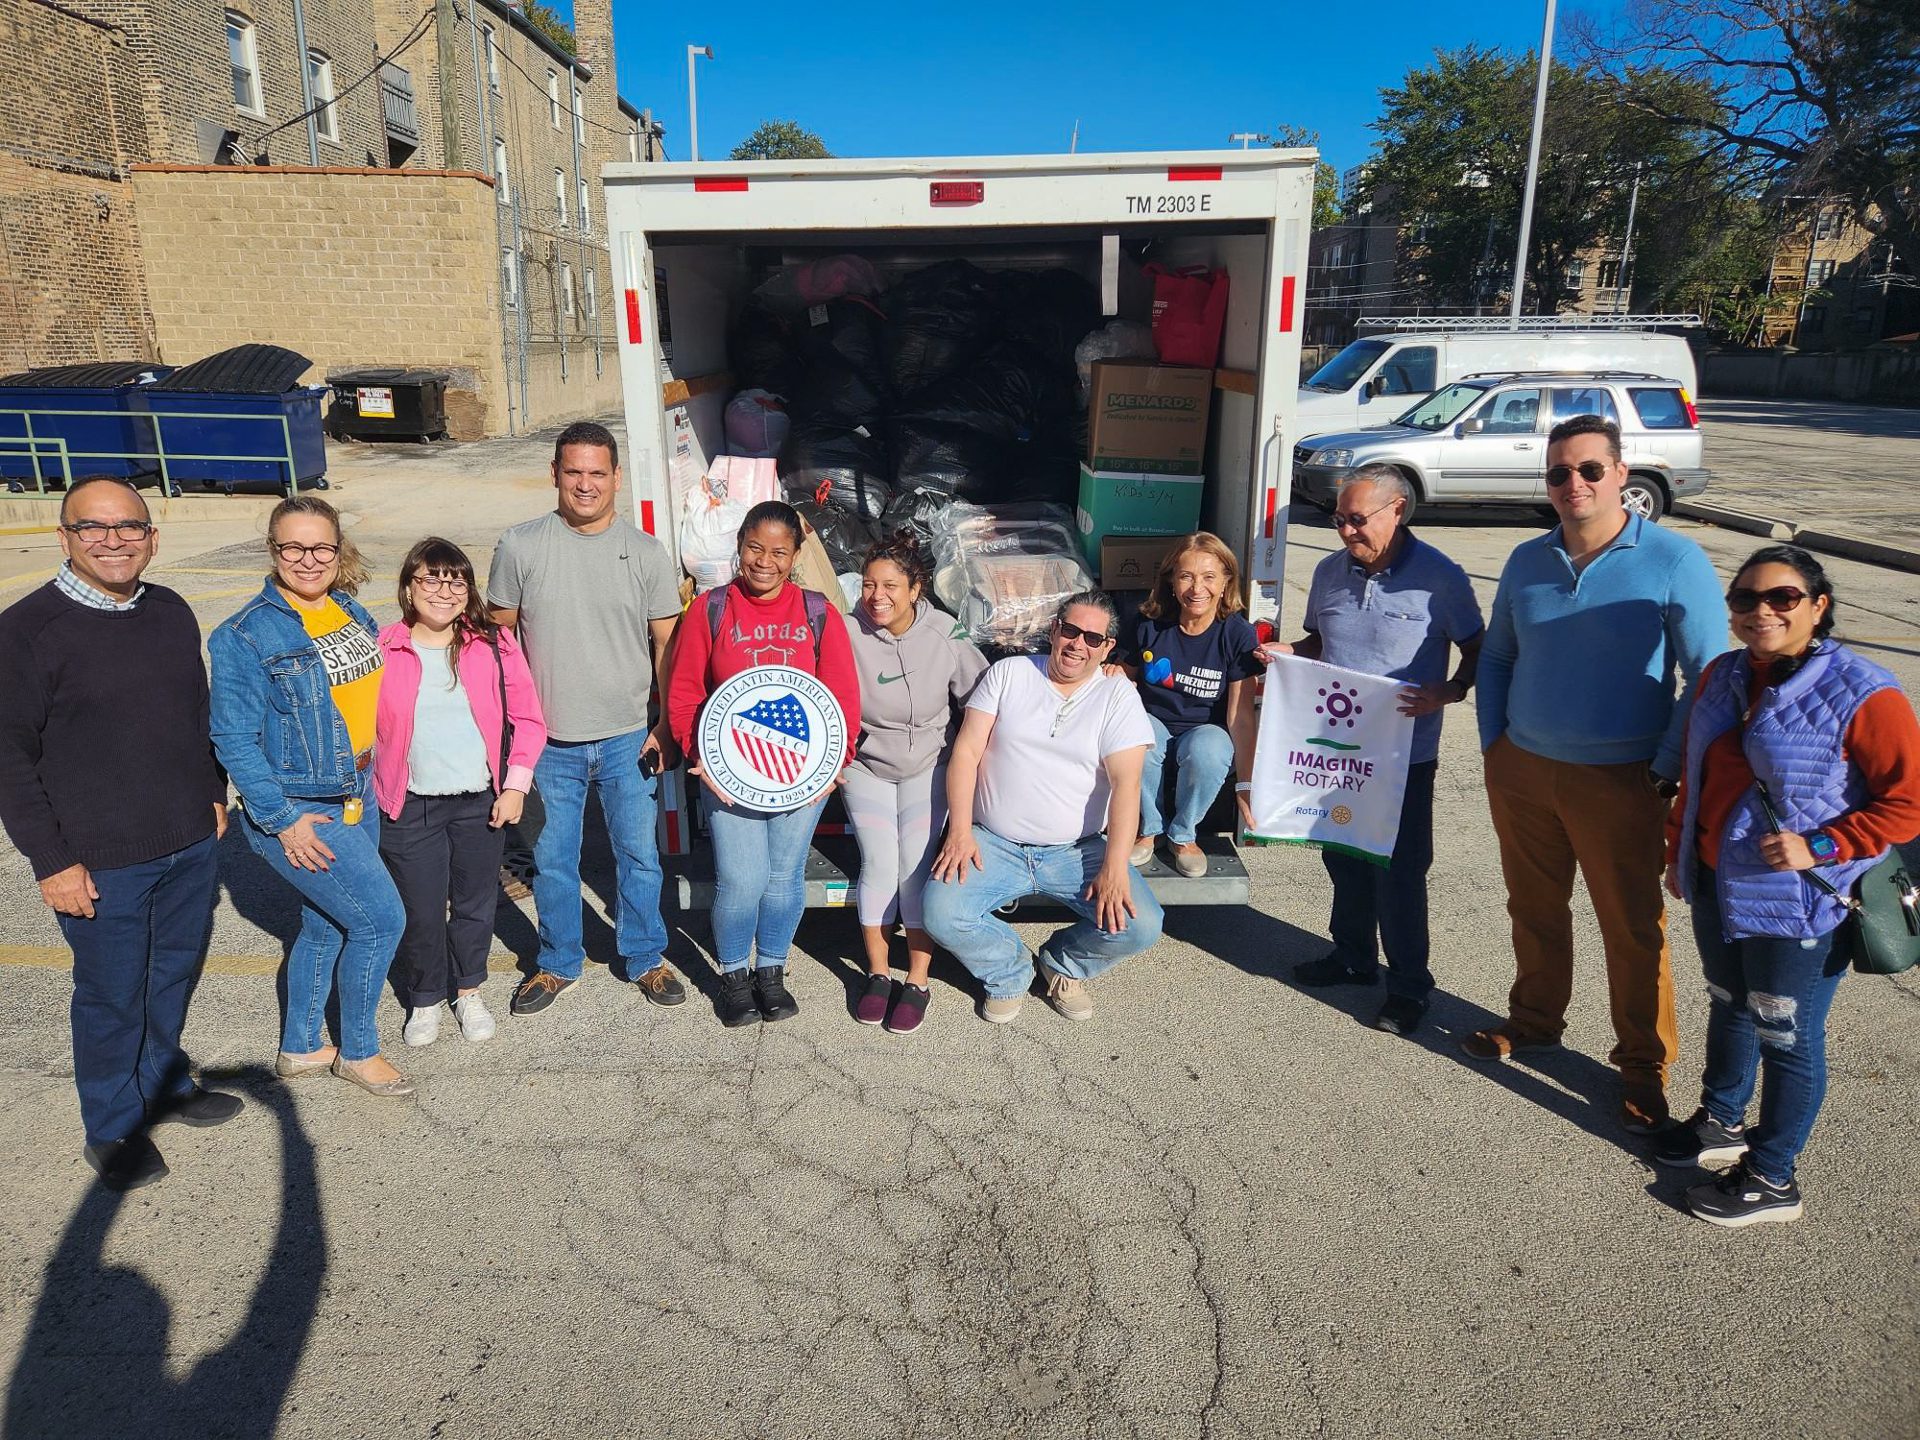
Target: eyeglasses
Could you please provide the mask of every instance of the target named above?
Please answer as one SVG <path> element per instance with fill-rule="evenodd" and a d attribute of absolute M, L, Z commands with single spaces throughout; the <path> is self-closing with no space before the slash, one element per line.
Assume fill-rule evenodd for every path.
<path fill-rule="evenodd" d="M 75 537 L 89 547 L 103 544 L 111 537 L 126 543 L 137 543 L 152 534 L 156 528 L 151 522 L 136 520 L 106 522 L 87 520 L 60 525 L 61 529 Z"/>
<path fill-rule="evenodd" d="M 338 558 L 341 548 L 336 544 L 302 545 L 289 542 L 285 543 L 271 543 L 270 547 L 282 563 L 295 564 L 308 557 L 323 564 L 330 564 Z"/>
<path fill-rule="evenodd" d="M 453 577 L 418 575 L 408 582 L 410 587 L 416 587 L 428 591 L 436 591 L 454 595 L 465 594 L 469 588 L 468 581 L 460 577 Z"/>
<path fill-rule="evenodd" d="M 1546 483 L 1553 488 L 1569 483 L 1576 470 L 1588 484 L 1597 484 L 1606 478 L 1611 468 L 1609 464 L 1595 460 L 1581 462 L 1578 466 L 1558 465 L 1550 467 L 1545 472 Z"/>
<path fill-rule="evenodd" d="M 1738 587 L 1728 590 L 1727 599 L 1729 610 L 1737 615 L 1753 613 L 1763 602 L 1772 613 L 1783 614 L 1793 611 L 1809 596 L 1801 589 L 1791 586 L 1779 586 L 1762 591 Z"/>
<path fill-rule="evenodd" d="M 1077 639 L 1084 641 L 1090 648 L 1098 649 L 1111 642 L 1111 637 L 1102 632 L 1097 632 L 1075 626 L 1063 620 L 1056 620 L 1054 624 L 1062 639 L 1069 641 Z"/>
<path fill-rule="evenodd" d="M 1398 503 L 1398 497 L 1371 511 L 1361 514 L 1335 512 L 1329 517 L 1335 529 L 1360 528 L 1371 518 Z"/>

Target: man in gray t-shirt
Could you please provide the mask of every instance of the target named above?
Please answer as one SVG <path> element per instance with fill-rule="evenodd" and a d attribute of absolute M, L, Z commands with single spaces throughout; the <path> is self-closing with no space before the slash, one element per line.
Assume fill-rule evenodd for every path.
<path fill-rule="evenodd" d="M 661 957 L 668 938 L 659 907 L 662 877 L 656 838 L 660 738 L 648 729 L 648 711 L 657 661 L 664 656 L 681 612 L 672 559 L 664 547 L 615 512 L 621 477 L 615 439 L 604 427 L 585 421 L 568 427 L 556 442 L 553 470 L 557 510 L 502 534 L 488 576 L 487 602 L 494 621 L 516 629 L 531 668 L 550 736 L 534 772 L 546 819 L 532 850 L 540 948 L 537 971 L 517 989 L 510 1008 L 515 1015 L 535 1014 L 580 980 L 584 963 L 580 857 L 587 790 L 597 786 L 616 860 L 617 949 L 628 974 L 654 1003 L 673 1005 L 685 1000 L 685 987 Z"/>

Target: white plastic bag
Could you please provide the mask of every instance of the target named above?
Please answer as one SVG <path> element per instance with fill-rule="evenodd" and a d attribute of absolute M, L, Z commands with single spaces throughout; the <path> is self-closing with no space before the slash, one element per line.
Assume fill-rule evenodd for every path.
<path fill-rule="evenodd" d="M 734 576 L 737 559 L 737 534 L 750 506 L 730 498 L 724 474 L 709 473 L 686 497 L 680 535 L 681 560 L 698 593 L 726 583 Z"/>
<path fill-rule="evenodd" d="M 1092 364 L 1101 360 L 1131 360 L 1154 361 L 1157 357 L 1151 327 L 1144 323 L 1116 318 L 1082 338 L 1075 348 L 1075 361 L 1079 379 L 1081 403 L 1086 405 L 1091 389 Z"/>
<path fill-rule="evenodd" d="M 724 424 L 728 451 L 735 456 L 762 458 L 777 457 L 788 436 L 790 425 L 785 402 L 781 397 L 763 389 L 753 388 L 740 391 L 725 407 Z"/>

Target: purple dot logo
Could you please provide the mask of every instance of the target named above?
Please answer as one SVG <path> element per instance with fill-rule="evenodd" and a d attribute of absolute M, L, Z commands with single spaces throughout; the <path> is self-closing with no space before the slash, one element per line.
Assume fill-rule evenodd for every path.
<path fill-rule="evenodd" d="M 1351 728 L 1357 724 L 1357 717 L 1363 712 L 1358 700 L 1358 691 L 1336 684 L 1318 689 L 1323 702 L 1316 706 L 1316 713 L 1326 716 L 1329 729 L 1336 729 L 1343 725 Z"/>

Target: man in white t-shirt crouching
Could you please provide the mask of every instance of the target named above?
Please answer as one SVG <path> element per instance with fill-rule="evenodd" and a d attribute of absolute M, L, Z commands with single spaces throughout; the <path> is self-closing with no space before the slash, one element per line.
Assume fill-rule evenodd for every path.
<path fill-rule="evenodd" d="M 1003 659 L 989 668 L 976 685 L 950 756 L 947 782 L 950 813 L 946 839 L 933 865 L 923 902 L 926 930 L 958 958 L 985 986 L 984 1019 L 1000 1024 L 1014 1020 L 1034 977 L 1035 956 L 996 910 L 1026 895 L 1046 894 L 1082 917 L 1047 940 L 1038 957 L 1049 1003 L 1068 1019 L 1085 1020 L 1093 1014 L 1084 983 L 1161 937 L 1162 909 L 1129 859 L 1137 835 L 1142 765 L 1154 736 L 1134 684 L 1123 676 L 1101 672 L 1118 624 L 1113 602 L 1096 589 L 1065 600 L 1051 627 L 1049 654 Z"/>

